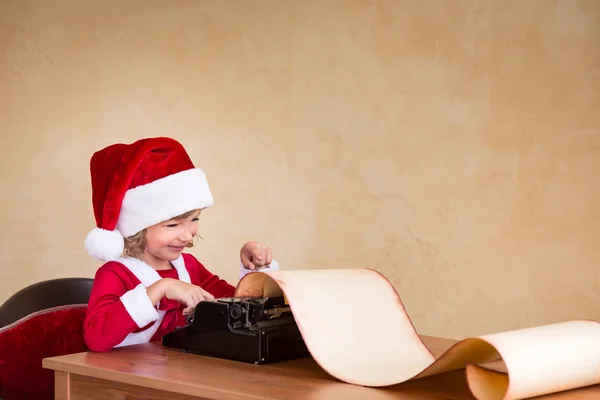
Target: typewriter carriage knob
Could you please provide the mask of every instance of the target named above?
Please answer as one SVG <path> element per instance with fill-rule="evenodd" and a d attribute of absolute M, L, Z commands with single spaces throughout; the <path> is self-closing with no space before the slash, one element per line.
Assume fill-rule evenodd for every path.
<path fill-rule="evenodd" d="M 230 317 L 234 320 L 239 320 L 242 316 L 243 312 L 243 308 L 238 304 L 235 304 L 235 303 L 230 305 L 229 311 Z"/>

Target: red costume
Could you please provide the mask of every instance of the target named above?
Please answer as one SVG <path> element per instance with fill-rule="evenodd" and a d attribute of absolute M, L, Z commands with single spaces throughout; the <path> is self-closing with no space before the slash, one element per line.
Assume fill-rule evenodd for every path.
<path fill-rule="evenodd" d="M 140 140 L 131 144 L 115 144 L 94 153 L 91 160 L 92 200 L 97 226 L 87 236 L 85 242 L 86 249 L 93 257 L 107 262 L 97 270 L 84 324 L 84 338 L 91 351 L 105 351 L 117 347 L 157 340 L 177 327 L 185 325 L 185 318 L 182 313 L 184 306 L 176 301 L 164 298 L 154 307 L 146 293 L 146 288 L 161 278 L 173 278 L 202 287 L 217 298 L 233 296 L 235 288 L 209 271 L 190 254 L 182 254 L 178 259 L 171 262 L 172 269 L 158 271 L 139 259 L 123 256 L 124 237 L 129 237 L 152 225 L 171 219 L 188 211 L 210 207 L 214 203 L 204 172 L 195 167 L 181 144 L 170 138 L 152 138 Z M 278 265 L 273 261 L 270 269 L 278 269 Z M 250 272 L 242 267 L 241 275 Z"/>
<path fill-rule="evenodd" d="M 134 258 L 125 257 L 105 264 L 97 271 L 84 326 L 84 338 L 89 349 L 93 351 L 106 351 L 116 347 L 158 340 L 165 334 L 174 331 L 176 327 L 186 325 L 185 317 L 182 313 L 183 307 L 179 302 L 164 298 L 154 307 L 146 294 L 146 288 L 161 278 L 170 278 L 177 279 L 200 286 L 217 298 L 234 296 L 235 287 L 210 272 L 190 254 L 183 254 L 180 258 L 172 262 L 174 269 L 157 271 L 142 261 Z"/>

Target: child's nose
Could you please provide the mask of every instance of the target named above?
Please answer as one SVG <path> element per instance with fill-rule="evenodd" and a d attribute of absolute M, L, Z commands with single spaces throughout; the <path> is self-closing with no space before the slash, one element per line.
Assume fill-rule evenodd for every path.
<path fill-rule="evenodd" d="M 193 236 L 192 232 L 188 230 L 184 230 L 181 235 L 179 239 L 183 242 L 188 242 L 192 240 Z"/>

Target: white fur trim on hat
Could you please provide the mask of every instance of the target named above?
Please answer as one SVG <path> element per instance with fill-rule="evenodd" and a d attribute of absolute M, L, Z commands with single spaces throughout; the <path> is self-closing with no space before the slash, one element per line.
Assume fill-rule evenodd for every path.
<path fill-rule="evenodd" d="M 191 210 L 207 208 L 213 204 L 213 198 L 203 171 L 197 167 L 167 176 L 152 182 L 129 190 L 125 193 L 116 227 L 124 237 L 128 237 L 152 225 L 168 220 Z"/>
<path fill-rule="evenodd" d="M 85 242 L 85 246 L 89 254 L 94 258 L 105 261 L 113 261 L 117 259 L 122 255 L 124 248 L 124 239 L 120 232 L 116 231 L 111 231 L 99 228 L 93 228 L 86 237 Z"/>

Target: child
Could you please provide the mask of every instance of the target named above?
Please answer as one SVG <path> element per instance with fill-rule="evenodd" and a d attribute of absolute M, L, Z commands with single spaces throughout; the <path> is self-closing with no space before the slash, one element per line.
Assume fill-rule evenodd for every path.
<path fill-rule="evenodd" d="M 89 349 L 93 351 L 106 351 L 118 347 L 158 340 L 164 335 L 186 324 L 186 316 L 193 315 L 195 307 L 201 300 L 235 296 L 235 287 L 208 271 L 194 256 L 181 252 L 187 247 L 191 247 L 197 232 L 198 219 L 202 211 L 214 203 L 204 172 L 194 166 L 183 146 L 173 139 L 160 137 L 139 140 L 130 144 L 114 144 L 94 153 L 90 161 L 93 208 L 97 226 L 86 237 L 85 246 L 91 256 L 106 262 L 96 273 L 84 325 L 84 338 Z M 258 268 L 279 269 L 266 245 L 249 241 L 241 249 L 241 276 Z"/>

